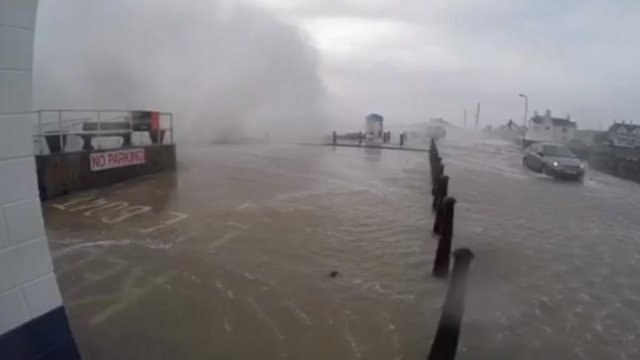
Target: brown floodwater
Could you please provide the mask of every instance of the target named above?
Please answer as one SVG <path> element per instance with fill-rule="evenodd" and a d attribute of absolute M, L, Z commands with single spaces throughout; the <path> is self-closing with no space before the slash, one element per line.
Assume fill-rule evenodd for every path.
<path fill-rule="evenodd" d="M 46 225 L 62 294 L 84 359 L 425 359 L 431 344 L 447 284 L 429 276 L 437 241 L 430 235 L 431 223 L 428 153 L 316 146 L 254 144 L 250 145 L 216 145 L 180 149 L 178 172 L 137 179 L 108 188 L 78 193 L 44 204 Z M 640 197 L 638 185 L 589 170 L 583 184 L 558 181 L 522 169 L 519 149 L 500 141 L 468 139 L 446 139 L 440 147 L 450 181 L 450 193 L 457 198 L 454 247 L 467 246 L 476 253 L 471 269 L 458 359 L 636 359 L 640 357 L 640 283 L 636 280 L 640 265 L 639 223 Z M 341 274 L 334 278 L 326 276 L 334 270 Z"/>

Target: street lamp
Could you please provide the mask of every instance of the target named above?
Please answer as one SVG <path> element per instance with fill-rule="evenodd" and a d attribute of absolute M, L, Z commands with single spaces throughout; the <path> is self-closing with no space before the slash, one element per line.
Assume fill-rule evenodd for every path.
<path fill-rule="evenodd" d="M 528 96 L 525 94 L 519 94 L 519 96 L 524 98 L 525 102 L 524 109 L 523 130 L 522 141 L 523 148 L 525 146 L 525 142 L 526 126 L 528 111 Z"/>

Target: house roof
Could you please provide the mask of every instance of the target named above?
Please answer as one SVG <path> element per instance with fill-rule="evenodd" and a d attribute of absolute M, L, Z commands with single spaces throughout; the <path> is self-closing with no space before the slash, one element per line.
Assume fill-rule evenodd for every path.
<path fill-rule="evenodd" d="M 531 118 L 531 121 L 537 124 L 542 124 L 544 122 L 544 118 L 542 116 L 536 115 Z"/>
<path fill-rule="evenodd" d="M 554 125 L 555 126 L 574 127 L 576 127 L 576 122 L 573 122 L 568 119 L 564 118 L 556 118 L 552 117 L 551 120 Z"/>
<path fill-rule="evenodd" d="M 564 118 L 559 118 L 551 117 L 550 119 L 554 126 L 574 127 L 578 127 L 577 126 L 576 122 L 573 122 L 568 119 Z M 543 124 L 546 118 L 545 116 L 536 115 L 530 119 L 534 123 L 539 124 Z"/>
<path fill-rule="evenodd" d="M 629 124 L 621 123 L 614 123 L 609 129 L 610 132 L 617 131 L 622 128 L 623 129 L 630 133 L 635 131 L 634 130 L 640 129 L 640 125 Z"/>

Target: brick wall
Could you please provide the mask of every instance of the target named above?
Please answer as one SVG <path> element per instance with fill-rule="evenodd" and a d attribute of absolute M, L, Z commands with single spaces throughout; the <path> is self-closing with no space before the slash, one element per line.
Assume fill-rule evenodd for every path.
<path fill-rule="evenodd" d="M 33 119 L 31 114 L 32 98 L 32 65 L 34 30 L 38 0 L 0 0 L 0 335 L 7 333 L 61 306 L 61 299 L 44 230 L 37 185 L 36 170 L 33 152 Z M 0 349 L 0 353 L 7 354 L 6 349 Z"/>

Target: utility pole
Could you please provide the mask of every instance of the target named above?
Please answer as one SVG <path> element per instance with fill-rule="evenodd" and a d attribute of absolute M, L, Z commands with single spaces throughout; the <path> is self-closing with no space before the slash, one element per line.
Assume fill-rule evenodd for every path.
<path fill-rule="evenodd" d="M 478 103 L 477 108 L 475 119 L 475 128 L 477 131 L 479 126 L 480 108 L 480 103 Z"/>
<path fill-rule="evenodd" d="M 467 122 L 467 111 L 465 108 L 464 113 L 464 118 L 463 116 L 464 122 L 464 127 L 466 130 Z"/>
<path fill-rule="evenodd" d="M 526 126 L 528 114 L 528 96 L 524 94 L 519 94 L 520 97 L 523 97 L 525 101 L 524 106 L 524 114 L 523 125 L 522 144 L 524 148 L 526 131 Z"/>

